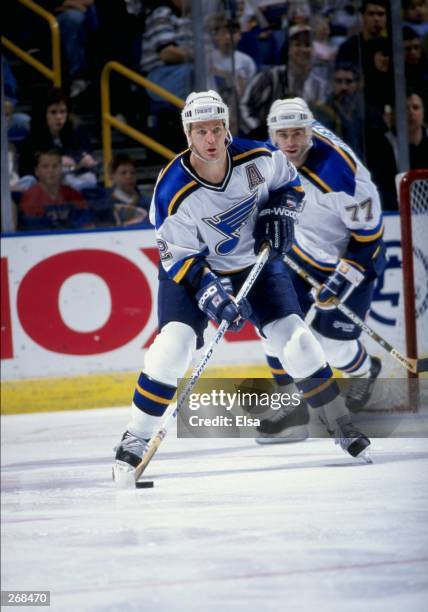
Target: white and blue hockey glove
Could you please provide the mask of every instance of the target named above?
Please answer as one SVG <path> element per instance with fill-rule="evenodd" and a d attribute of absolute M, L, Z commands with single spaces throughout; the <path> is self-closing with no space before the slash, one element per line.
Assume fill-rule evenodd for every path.
<path fill-rule="evenodd" d="M 266 241 L 270 243 L 272 256 L 282 255 L 289 251 L 292 245 L 294 238 L 294 224 L 298 215 L 303 208 L 303 194 L 290 189 L 286 192 L 272 196 L 260 211 L 256 222 L 253 234 L 255 241 L 254 251 L 257 255 L 262 245 Z"/>
<path fill-rule="evenodd" d="M 198 306 L 207 316 L 218 324 L 224 319 L 230 322 L 229 331 L 239 331 L 243 326 L 251 314 L 251 308 L 248 300 L 244 298 L 238 304 L 233 296 L 233 289 L 231 281 L 228 277 L 219 278 L 212 273 L 209 273 L 202 278 L 203 285 L 196 294 Z"/>
<path fill-rule="evenodd" d="M 325 282 L 318 291 L 316 295 L 316 304 L 320 309 L 329 310 L 336 308 L 335 299 L 344 302 L 350 295 L 355 288 L 361 283 L 365 276 L 361 271 L 350 262 L 345 260 L 340 260 L 336 267 L 335 271 L 327 278 Z"/>

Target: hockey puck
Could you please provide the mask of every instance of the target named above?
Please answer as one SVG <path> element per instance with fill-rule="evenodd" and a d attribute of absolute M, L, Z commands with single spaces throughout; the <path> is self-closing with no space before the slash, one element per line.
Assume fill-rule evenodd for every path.
<path fill-rule="evenodd" d="M 141 482 L 136 482 L 136 488 L 153 488 L 154 486 L 154 482 L 152 481 L 139 481 Z"/>

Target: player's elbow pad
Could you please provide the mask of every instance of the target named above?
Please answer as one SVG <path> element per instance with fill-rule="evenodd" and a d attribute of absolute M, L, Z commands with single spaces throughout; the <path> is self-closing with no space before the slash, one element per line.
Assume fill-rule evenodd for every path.
<path fill-rule="evenodd" d="M 360 267 L 364 268 L 364 271 L 366 279 L 371 280 L 380 276 L 383 272 L 386 266 L 386 248 L 382 238 L 380 238 L 372 242 L 366 243 L 360 242 L 351 237 L 347 248 L 342 257 L 352 262 L 356 262 Z"/>

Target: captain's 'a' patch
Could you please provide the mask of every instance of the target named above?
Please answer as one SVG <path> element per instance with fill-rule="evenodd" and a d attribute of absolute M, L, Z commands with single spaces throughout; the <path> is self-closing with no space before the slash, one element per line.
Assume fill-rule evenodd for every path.
<path fill-rule="evenodd" d="M 260 184 L 264 183 L 265 180 L 260 171 L 255 163 L 250 163 L 245 166 L 248 181 L 249 189 L 252 190 Z"/>

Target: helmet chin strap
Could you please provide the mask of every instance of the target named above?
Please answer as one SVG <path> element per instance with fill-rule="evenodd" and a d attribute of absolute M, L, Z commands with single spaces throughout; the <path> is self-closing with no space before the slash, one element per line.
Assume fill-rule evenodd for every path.
<path fill-rule="evenodd" d="M 213 160 L 209 160 L 204 158 L 198 153 L 196 151 L 193 147 L 189 134 L 186 134 L 187 137 L 189 148 L 192 154 L 198 159 L 204 163 L 209 164 L 213 164 L 217 163 L 222 160 L 219 158 Z M 226 139 L 226 149 L 229 147 L 232 142 L 232 136 L 230 130 L 227 130 Z"/>
<path fill-rule="evenodd" d="M 307 145 L 302 152 L 301 157 L 302 161 L 303 160 L 313 144 L 312 137 L 310 137 L 309 139 L 308 137 Z"/>

